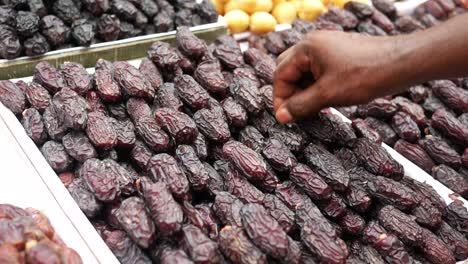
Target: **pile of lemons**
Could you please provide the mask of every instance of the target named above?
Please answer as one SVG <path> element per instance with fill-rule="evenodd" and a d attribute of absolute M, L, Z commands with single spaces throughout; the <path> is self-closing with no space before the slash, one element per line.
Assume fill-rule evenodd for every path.
<path fill-rule="evenodd" d="M 274 31 L 276 24 L 291 24 L 297 18 L 312 21 L 316 19 L 321 14 L 326 11 L 326 6 L 332 4 L 339 7 L 343 7 L 348 0 L 211 0 L 215 6 L 219 14 L 223 15 L 231 33 L 237 33 L 249 30 L 253 33 L 261 34 Z M 366 2 L 368 0 L 359 0 Z"/>

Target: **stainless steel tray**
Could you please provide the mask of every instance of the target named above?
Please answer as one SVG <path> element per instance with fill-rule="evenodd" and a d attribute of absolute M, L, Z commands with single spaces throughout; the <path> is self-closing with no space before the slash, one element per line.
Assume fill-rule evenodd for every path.
<path fill-rule="evenodd" d="M 34 66 L 41 61 L 47 61 L 56 66 L 68 61 L 80 62 L 85 67 L 92 67 L 100 57 L 110 61 L 129 60 L 146 57 L 146 52 L 150 45 L 156 41 L 164 41 L 173 44 L 175 40 L 176 30 L 170 32 L 153 34 L 120 40 L 100 43 L 92 45 L 89 47 L 76 47 L 52 51 L 40 56 L 34 57 L 22 57 L 11 60 L 0 60 L 0 80 L 24 77 L 33 75 Z M 208 42 L 211 42 L 219 36 L 227 33 L 227 27 L 224 19 L 220 16 L 217 22 L 208 24 L 191 27 L 190 29 L 194 34 Z"/>

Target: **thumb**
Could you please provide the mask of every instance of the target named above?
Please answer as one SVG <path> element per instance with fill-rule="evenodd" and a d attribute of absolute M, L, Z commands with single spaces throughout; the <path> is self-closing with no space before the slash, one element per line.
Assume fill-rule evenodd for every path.
<path fill-rule="evenodd" d="M 326 106 L 326 102 L 324 99 L 322 92 L 320 78 L 318 81 L 303 90 L 298 90 L 291 96 L 283 102 L 281 106 L 277 109 L 276 116 L 277 120 L 281 123 L 290 123 L 317 113 Z"/>

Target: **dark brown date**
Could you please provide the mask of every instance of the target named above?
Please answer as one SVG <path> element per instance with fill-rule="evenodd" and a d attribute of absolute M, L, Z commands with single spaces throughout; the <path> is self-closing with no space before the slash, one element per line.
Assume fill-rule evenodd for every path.
<path fill-rule="evenodd" d="M 155 41 L 150 47 L 147 52 L 148 57 L 158 66 L 158 68 L 164 71 L 173 71 L 178 65 L 180 58 L 177 53 L 175 48 L 171 47 L 169 43 L 159 41 Z"/>
<path fill-rule="evenodd" d="M 454 228 L 464 235 L 467 236 L 468 232 L 468 212 L 466 208 L 464 206 L 457 202 L 452 202 L 452 203 L 448 205 L 445 209 L 444 214 L 444 220 Z"/>
<path fill-rule="evenodd" d="M 366 117 L 365 121 L 370 127 L 379 133 L 382 139 L 382 141 L 388 145 L 393 146 L 398 139 L 398 135 L 396 133 L 390 125 L 382 121 L 372 117 Z"/>
<path fill-rule="evenodd" d="M 120 195 L 120 191 L 118 182 L 116 176 L 113 171 L 107 170 L 105 165 L 102 161 L 92 158 L 94 159 L 89 159 L 84 162 L 79 172 L 79 174 L 85 181 L 90 190 L 91 190 L 98 200 L 105 202 L 112 202 Z"/>
<path fill-rule="evenodd" d="M 270 32 L 265 36 L 266 41 L 264 45 L 267 50 L 273 54 L 278 55 L 282 53 L 282 52 L 286 50 L 286 45 L 284 42 L 280 32 Z"/>
<path fill-rule="evenodd" d="M 468 111 L 468 91 L 456 86 L 453 82 L 446 80 L 438 80 L 440 81 L 435 81 L 430 84 L 434 93 L 443 103 L 458 113 L 463 113 Z"/>
<path fill-rule="evenodd" d="M 376 25 L 384 30 L 385 32 L 390 33 L 395 30 L 395 26 L 387 16 L 381 12 L 375 9 L 371 17 L 371 21 Z"/>
<path fill-rule="evenodd" d="M 412 102 L 406 98 L 401 96 L 397 96 L 391 101 L 393 102 L 399 107 L 401 112 L 404 112 L 408 114 L 417 125 L 421 128 L 426 126 L 427 124 L 426 116 L 425 115 L 424 110 L 421 106 L 417 104 Z"/>
<path fill-rule="evenodd" d="M 436 111 L 432 116 L 431 125 L 440 132 L 448 138 L 461 145 L 461 146 L 468 147 L 468 127 L 461 123 L 454 115 L 442 108 Z"/>
<path fill-rule="evenodd" d="M 241 130 L 238 137 L 239 141 L 251 149 L 259 153 L 261 152 L 263 148 L 265 143 L 265 139 L 263 136 L 255 127 L 251 126 L 246 126 L 245 128 Z"/>
<path fill-rule="evenodd" d="M 189 144 L 194 142 L 198 134 L 197 126 L 193 120 L 189 116 L 182 112 L 180 112 L 171 108 L 158 108 L 154 113 L 155 119 L 157 123 L 175 139 L 178 144 Z"/>
<path fill-rule="evenodd" d="M 395 150 L 414 163 L 427 172 L 430 173 L 433 166 L 435 166 L 434 162 L 425 150 L 419 145 L 410 143 L 404 140 L 400 139 L 395 143 L 394 148 Z"/>
<path fill-rule="evenodd" d="M 26 133 L 37 145 L 41 145 L 47 139 L 47 135 L 42 118 L 41 114 L 35 109 L 33 108 L 29 108 L 25 110 L 24 110 L 22 114 L 23 118 L 21 122 L 23 127 L 24 128 Z"/>
<path fill-rule="evenodd" d="M 71 164 L 72 160 L 65 150 L 64 146 L 62 144 L 52 140 L 44 143 L 41 149 L 42 154 L 51 167 L 57 172 L 62 172 L 67 170 Z"/>
<path fill-rule="evenodd" d="M 52 105 L 55 109 L 60 123 L 63 123 L 65 127 L 69 128 L 78 129 L 82 129 L 88 124 L 86 124 L 88 117 L 87 112 L 89 107 L 85 99 L 79 95 L 74 91 L 68 88 L 64 88 L 57 92 L 54 96 L 52 100 Z"/>
<path fill-rule="evenodd" d="M 447 246 L 453 253 L 457 260 L 465 260 L 468 256 L 468 242 L 466 238 L 459 232 L 453 228 L 448 224 L 443 221 L 440 227 L 435 233 Z"/>
<path fill-rule="evenodd" d="M 399 136 L 401 138 L 410 142 L 414 143 L 421 138 L 421 133 L 418 126 L 413 120 L 410 115 L 404 112 L 398 112 L 393 116 L 392 121 L 392 126 L 394 130 Z"/>
<path fill-rule="evenodd" d="M 196 154 L 194 150 L 191 146 L 185 145 L 179 145 L 176 150 L 176 157 L 183 168 L 192 188 L 196 190 L 202 190 L 208 187 L 208 184 L 210 179 L 204 166 L 199 159 Z"/>
<path fill-rule="evenodd" d="M 66 62 L 60 66 L 60 70 L 67 85 L 67 87 L 75 91 L 79 94 L 83 94 L 92 88 L 92 76 L 89 75 L 84 67 L 80 64 L 72 62 Z"/>
<path fill-rule="evenodd" d="M 326 201 L 322 201 L 319 203 L 317 203 L 317 205 L 325 215 L 333 219 L 338 219 L 342 217 L 346 214 L 346 205 L 342 197 L 335 193 L 332 193 L 331 197 L 330 199 Z"/>
<path fill-rule="evenodd" d="M 176 44 L 178 49 L 186 56 L 196 60 L 202 57 L 207 51 L 206 45 L 203 40 L 200 39 L 192 33 L 188 27 L 185 26 L 177 28 L 176 39 Z"/>
<path fill-rule="evenodd" d="M 195 263 L 222 263 L 222 258 L 221 254 L 218 249 L 218 245 L 213 241 L 208 238 L 200 229 L 193 225 L 185 225 L 182 230 L 182 239 L 181 243 L 184 249 Z"/>
<path fill-rule="evenodd" d="M 233 127 L 239 127 L 241 128 L 246 126 L 248 119 L 247 113 L 243 106 L 236 102 L 232 97 L 228 97 L 221 102 L 221 105 L 223 108 L 229 125 Z"/>
<path fill-rule="evenodd" d="M 319 113 L 318 118 L 310 119 L 304 122 L 305 130 L 314 138 L 326 144 L 334 144 L 342 146 L 346 145 L 347 142 L 357 137 L 356 136 L 350 125 L 344 122 L 341 118 L 336 115 L 332 114 L 327 108 Z"/>
<path fill-rule="evenodd" d="M 64 87 L 66 87 L 66 83 L 61 72 L 51 64 L 45 61 L 37 63 L 34 69 L 33 80 L 35 82 L 42 85 L 45 88 L 52 92 L 56 92 L 60 91 Z"/>
<path fill-rule="evenodd" d="M 377 131 L 373 129 L 363 120 L 359 118 L 357 118 L 352 121 L 352 126 L 357 136 L 366 138 L 378 144 L 382 144 L 382 139 L 380 135 Z"/>
<path fill-rule="evenodd" d="M 145 170 L 149 159 L 152 157 L 153 153 L 142 141 L 138 140 L 135 143 L 135 145 L 130 152 L 130 157 L 134 164 L 136 164 L 140 169 Z"/>
<path fill-rule="evenodd" d="M 193 143 L 191 146 L 193 147 L 198 156 L 200 160 L 206 160 L 208 156 L 208 143 L 206 139 L 203 135 L 202 133 L 198 133 L 198 134 Z"/>
<path fill-rule="evenodd" d="M 154 223 L 152 221 L 146 210 L 144 202 L 141 198 L 135 197 L 131 197 L 122 201 L 121 206 L 117 209 L 116 216 L 119 223 L 122 227 L 132 239 L 136 243 L 141 247 L 145 249 L 149 247 L 152 242 L 154 241 L 156 234 Z"/>
<path fill-rule="evenodd" d="M 180 200 L 184 200 L 190 198 L 189 189 L 189 183 L 186 176 L 173 157 L 165 153 L 160 153 L 162 154 L 157 154 L 148 160 L 146 167 L 150 175 L 155 182 L 161 181 L 166 183 L 167 187 L 171 192 L 174 197 Z"/>
<path fill-rule="evenodd" d="M 349 30 L 353 29 L 357 26 L 358 20 L 356 16 L 352 13 L 347 10 L 336 7 L 335 7 L 328 9 L 328 11 L 320 16 L 318 20 L 323 20 L 333 22 L 342 26 L 344 30 Z"/>
<path fill-rule="evenodd" d="M 207 90 L 211 92 L 216 94 L 223 95 L 226 93 L 227 88 L 219 63 L 213 60 L 207 60 L 200 63 L 197 67 L 194 73 L 195 79 Z"/>
<path fill-rule="evenodd" d="M 109 118 L 110 122 L 111 120 L 112 125 L 116 132 L 117 136 L 117 147 L 126 148 L 132 148 L 135 144 L 136 141 L 135 128 L 133 124 L 129 119 L 125 120 L 117 120 L 113 118 Z"/>
<path fill-rule="evenodd" d="M 387 205 L 380 210 L 378 214 L 378 219 L 381 224 L 388 230 L 398 235 L 403 241 L 409 245 L 413 246 L 417 246 L 422 245 L 423 234 L 423 230 L 413 219 L 413 218 L 397 209 L 393 206 Z"/>
<path fill-rule="evenodd" d="M 352 254 L 356 256 L 366 264 L 383 264 L 385 263 L 382 257 L 374 248 L 368 245 L 363 244 L 357 240 L 356 240 L 351 243 L 351 244 L 349 248 Z"/>
<path fill-rule="evenodd" d="M 115 68 L 114 77 L 116 81 L 119 85 L 124 93 L 128 95 L 133 97 L 137 97 L 149 100 L 153 100 L 155 94 L 155 90 L 152 86 L 148 81 L 144 75 L 133 66 L 127 62 L 123 62 L 115 62 L 114 65 Z"/>
<path fill-rule="evenodd" d="M 455 257 L 451 251 L 444 243 L 444 242 L 435 235 L 430 231 L 426 229 L 423 229 L 423 236 L 421 248 L 424 257 L 432 263 L 441 264 L 452 264 L 456 263 Z"/>
<path fill-rule="evenodd" d="M 183 104 L 179 97 L 178 96 L 175 88 L 173 83 L 165 83 L 157 90 L 156 91 L 154 103 L 155 106 L 164 107 L 169 107 L 174 109 L 180 111 L 182 110 Z"/>
<path fill-rule="evenodd" d="M 157 91 L 163 83 L 163 79 L 162 75 L 159 70 L 156 66 L 150 59 L 146 58 L 141 61 L 141 62 L 139 66 L 139 70 L 148 81 L 155 91 Z"/>
<path fill-rule="evenodd" d="M 196 110 L 204 108 L 208 105 L 209 99 L 209 95 L 207 91 L 194 79 L 189 75 L 178 75 L 174 80 L 174 84 L 178 94 L 184 103 L 191 107 L 191 108 Z"/>
<path fill-rule="evenodd" d="M 162 152 L 170 150 L 172 147 L 172 143 L 169 136 L 159 127 L 153 117 L 142 117 L 144 118 L 139 118 L 137 122 L 135 122 L 135 128 L 137 133 L 151 149 L 157 152 Z"/>
<path fill-rule="evenodd" d="M 224 144 L 223 149 L 223 154 L 235 167 L 241 171 L 243 175 L 249 179 L 256 181 L 259 181 L 265 178 L 267 174 L 267 170 L 265 161 L 260 154 L 257 153 L 243 144 L 239 142 L 231 140 Z"/>
<path fill-rule="evenodd" d="M 365 228 L 366 222 L 361 216 L 357 214 L 350 210 L 347 210 L 347 212 L 343 217 L 338 220 L 338 224 L 340 225 L 343 230 L 344 233 L 353 236 L 359 236 Z"/>
<path fill-rule="evenodd" d="M 269 130 L 273 128 L 277 123 L 276 119 L 271 114 L 266 111 L 262 111 L 261 113 L 256 116 L 252 117 L 250 121 L 251 121 L 252 126 L 253 126 L 265 136 L 269 136 Z M 283 130 L 275 129 L 276 130 L 274 131 L 279 133 L 284 132 Z M 283 139 L 283 143 L 287 142 Z M 293 138 L 290 140 L 292 141 L 295 139 Z M 304 144 L 306 143 L 304 142 L 300 142 Z M 303 147 L 305 146 L 300 146 Z"/>
<path fill-rule="evenodd" d="M 273 138 L 266 141 L 262 153 L 265 158 L 273 168 L 279 171 L 284 172 L 289 172 L 298 163 L 295 157 L 284 144 L 280 141 Z"/>
<path fill-rule="evenodd" d="M 278 184 L 275 191 L 275 195 L 287 205 L 292 211 L 296 211 L 296 208 L 301 204 L 307 204 L 312 203 L 312 202 L 308 196 L 297 186 L 292 182 L 290 181 L 285 181 L 279 184 Z"/>
<path fill-rule="evenodd" d="M 330 187 L 336 191 L 343 191 L 347 189 L 349 182 L 349 176 L 339 160 L 333 155 L 324 148 L 320 146 L 311 143 L 304 151 L 306 160 L 308 165 L 319 175 L 324 178 L 326 182 L 330 185 Z"/>
<path fill-rule="evenodd" d="M 230 133 L 228 124 L 225 118 L 223 113 L 219 113 L 216 111 L 212 111 L 209 109 L 205 108 L 200 110 L 199 110 L 193 115 L 193 119 L 197 126 L 199 131 L 208 139 L 214 142 L 219 143 L 223 143 L 227 141 L 231 137 L 231 133 Z"/>
<path fill-rule="evenodd" d="M 240 65 L 246 64 L 244 62 L 244 61 L 242 53 L 239 47 L 238 46 L 234 48 L 223 44 L 219 45 L 217 45 L 213 53 L 214 57 L 215 55 L 219 60 L 223 66 L 229 69 L 234 69 Z"/>
<path fill-rule="evenodd" d="M 417 206 L 418 202 L 417 197 L 412 190 L 399 182 L 380 176 L 378 176 L 366 183 L 370 194 L 382 202 L 387 204 L 391 204 L 398 208 L 402 210 L 410 210 Z"/>
<path fill-rule="evenodd" d="M 80 132 L 72 131 L 63 137 L 62 142 L 65 149 L 70 156 L 79 161 L 83 162 L 91 158 L 97 158 L 97 153 L 94 147 L 84 133 Z"/>
<path fill-rule="evenodd" d="M 183 221 L 183 212 L 181 206 L 175 201 L 164 182 L 151 183 L 148 178 L 142 178 L 140 182 L 143 193 L 144 200 L 154 222 L 159 231 L 165 235 L 170 235 L 181 230 Z"/>
<path fill-rule="evenodd" d="M 226 190 L 230 193 L 242 200 L 243 202 L 254 203 L 262 203 L 265 195 L 253 185 L 246 180 L 245 178 L 238 174 L 236 170 L 231 167 L 223 177 L 225 180 Z"/>
<path fill-rule="evenodd" d="M 109 70 L 103 69 L 97 69 L 94 75 L 94 80 L 97 92 L 98 92 L 102 100 L 108 102 L 119 102 L 122 96 L 121 93 L 120 88 L 116 82 L 113 77 L 113 73 Z"/>
<path fill-rule="evenodd" d="M 387 119 L 392 117 L 398 110 L 398 108 L 396 104 L 391 101 L 388 100 L 383 98 L 379 98 L 372 101 L 365 105 L 360 105 L 357 110 L 359 115 L 363 117 L 372 117 L 380 119 Z"/>
<path fill-rule="evenodd" d="M 92 192 L 88 190 L 86 184 L 82 178 L 76 178 L 67 188 L 70 194 L 73 198 L 79 207 L 87 217 L 92 218 L 99 214 L 103 207 L 101 203 Z"/>
<path fill-rule="evenodd" d="M 461 166 L 461 157 L 444 139 L 429 135 L 423 139 L 419 141 L 419 145 L 425 150 L 434 161 L 440 164 L 445 164 L 457 169 Z"/>
<path fill-rule="evenodd" d="M 366 227 L 363 232 L 362 240 L 367 243 L 372 245 L 381 255 L 387 263 L 412 263 L 413 259 L 406 250 L 402 242 L 395 235 L 387 233 L 387 231 L 376 222 L 371 220 Z"/>
<path fill-rule="evenodd" d="M 268 263 L 266 255 L 258 248 L 254 245 L 242 229 L 238 227 L 228 225 L 221 229 L 218 241 L 220 248 L 229 260 L 235 263 L 255 263 L 264 264 Z"/>
<path fill-rule="evenodd" d="M 259 90 L 250 80 L 246 78 L 234 77 L 230 87 L 230 91 L 236 101 L 238 101 L 249 113 L 256 114 L 263 110 L 264 106 L 262 98 Z"/>
<path fill-rule="evenodd" d="M 364 4 L 360 2 L 354 1 L 349 1 L 351 2 L 347 2 L 344 6 L 345 9 L 351 12 L 357 17 L 360 19 L 364 19 L 368 18 L 372 15 L 374 11 L 372 7 L 366 4 Z"/>
<path fill-rule="evenodd" d="M 261 83 L 256 74 L 254 69 L 250 67 L 246 66 L 241 66 L 243 67 L 239 67 L 233 70 L 233 78 L 236 77 L 240 79 L 247 79 L 251 81 L 252 85 L 260 89 Z"/>
<path fill-rule="evenodd" d="M 49 93 L 44 87 L 37 83 L 33 82 L 30 83 L 30 84 L 26 86 L 25 93 L 26 97 L 28 101 L 31 105 L 33 107 L 42 113 L 50 104 L 52 99 Z"/>
<path fill-rule="evenodd" d="M 266 194 L 262 204 L 269 212 L 272 217 L 276 219 L 276 220 L 286 233 L 290 232 L 294 226 L 295 222 L 295 215 L 280 199 L 275 196 L 271 194 Z"/>
<path fill-rule="evenodd" d="M 432 176 L 439 181 L 455 192 L 459 194 L 464 197 L 468 197 L 468 181 L 460 174 L 456 171 L 450 167 L 444 164 L 437 166 L 432 169 Z"/>
<path fill-rule="evenodd" d="M 98 148 L 107 150 L 117 146 L 118 141 L 117 140 L 117 134 L 115 129 L 111 122 L 110 118 L 99 112 L 93 112 L 88 114 L 88 120 L 86 129 L 86 133 L 93 144 Z"/>
<path fill-rule="evenodd" d="M 430 90 L 428 87 L 421 85 L 415 85 L 417 86 L 413 86 L 408 90 L 410 99 L 415 103 L 418 104 L 420 104 L 424 102 L 424 100 L 430 96 Z M 423 18 L 419 20 L 424 24 L 425 24 L 427 19 Z M 425 17 L 432 17 L 434 20 L 435 18 L 429 14 L 426 15 L 429 15 Z"/>
<path fill-rule="evenodd" d="M 372 204 L 372 200 L 371 196 L 363 187 L 358 184 L 353 180 L 349 183 L 349 187 L 343 197 L 347 205 L 358 212 L 363 213 L 367 212 L 370 208 Z"/>
<path fill-rule="evenodd" d="M 123 263 L 149 263 L 151 262 L 147 256 L 143 252 L 127 235 L 125 231 L 119 230 L 110 231 L 104 232 L 102 236 L 106 244 L 112 251 L 119 261 Z"/>
<path fill-rule="evenodd" d="M 243 206 L 241 212 L 242 223 L 247 234 L 253 243 L 259 247 L 262 251 L 275 258 L 280 259 L 285 259 L 288 254 L 289 243 L 288 236 L 277 221 L 272 217 L 264 207 L 258 204 L 249 203 Z"/>
<path fill-rule="evenodd" d="M 433 187 L 426 183 L 417 181 L 412 179 L 408 177 L 404 177 L 401 182 L 406 186 L 412 189 L 414 193 L 420 197 L 421 202 L 426 202 L 433 205 L 434 206 L 442 213 L 446 205 L 444 200 Z"/>
<path fill-rule="evenodd" d="M 242 222 L 240 215 L 240 211 L 243 205 L 242 201 L 231 194 L 230 193 L 222 191 L 217 193 L 213 205 L 213 209 L 216 215 L 223 225 L 228 225 L 233 226 L 242 227 Z"/>
<path fill-rule="evenodd" d="M 307 166 L 303 164 L 297 164 L 290 172 L 289 176 L 290 180 L 303 189 L 312 199 L 317 200 L 326 200 L 331 198 L 332 190 L 325 181 Z"/>
<path fill-rule="evenodd" d="M 340 160 L 344 168 L 348 171 L 359 166 L 359 162 L 356 157 L 356 156 L 350 149 L 346 148 L 341 148 L 334 152 L 334 154 L 336 157 L 336 158 Z"/>
<path fill-rule="evenodd" d="M 360 162 L 366 169 L 372 173 L 385 176 L 396 180 L 400 180 L 404 176 L 404 171 L 403 166 L 393 159 L 385 149 L 381 146 L 366 139 L 362 138 L 358 138 L 351 143 L 351 147 L 356 156 Z"/>

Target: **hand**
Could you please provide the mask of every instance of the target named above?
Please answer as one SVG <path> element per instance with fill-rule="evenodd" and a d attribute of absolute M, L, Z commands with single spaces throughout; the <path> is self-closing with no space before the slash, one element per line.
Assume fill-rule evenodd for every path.
<path fill-rule="evenodd" d="M 273 99 L 277 120 L 282 123 L 289 123 L 316 113 L 325 107 L 361 104 L 369 101 L 374 98 L 390 93 L 393 86 L 398 86 L 398 68 L 394 66 L 398 58 L 397 53 L 398 37 L 372 37 L 354 33 L 348 33 L 333 31 L 317 31 L 308 34 L 303 40 L 280 55 L 277 60 L 278 65 L 275 73 Z M 309 79 L 304 85 L 304 80 L 312 72 L 313 80 Z"/>

